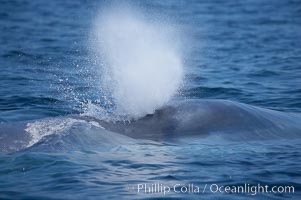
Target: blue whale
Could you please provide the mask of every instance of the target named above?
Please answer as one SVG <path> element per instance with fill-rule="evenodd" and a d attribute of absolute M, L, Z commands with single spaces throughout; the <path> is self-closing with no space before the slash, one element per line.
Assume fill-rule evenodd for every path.
<path fill-rule="evenodd" d="M 87 116 L 69 116 L 43 119 L 35 121 L 30 121 L 0 124 L 0 152 L 13 152 L 31 148 L 36 145 L 50 146 L 54 149 L 60 149 L 62 144 L 65 148 L 71 148 L 81 143 L 81 146 L 94 144 L 98 146 L 111 144 L 117 146 L 119 142 L 130 141 L 143 140 L 159 142 L 175 142 L 183 138 L 205 138 L 209 136 L 218 136 L 230 141 L 270 140 L 271 139 L 296 139 L 301 137 L 301 115 L 298 113 L 289 113 L 271 110 L 226 100 L 185 100 L 187 101 L 174 102 L 157 110 L 152 114 L 147 115 L 139 119 L 128 121 L 124 121 L 102 120 L 98 118 Z"/>

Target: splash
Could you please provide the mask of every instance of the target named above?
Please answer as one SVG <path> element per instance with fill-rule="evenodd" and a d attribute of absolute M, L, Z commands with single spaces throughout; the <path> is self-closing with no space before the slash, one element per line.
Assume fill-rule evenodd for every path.
<path fill-rule="evenodd" d="M 182 82 L 183 72 L 182 61 L 178 46 L 177 31 L 171 26 L 158 20 L 154 21 L 147 20 L 147 18 L 133 9 L 125 8 L 109 9 L 97 18 L 94 29 L 94 39 L 93 48 L 102 64 L 99 64 L 101 79 L 101 88 L 106 96 L 111 98 L 115 107 L 116 111 L 119 115 L 128 116 L 136 118 L 152 113 L 165 104 L 176 94 Z"/>

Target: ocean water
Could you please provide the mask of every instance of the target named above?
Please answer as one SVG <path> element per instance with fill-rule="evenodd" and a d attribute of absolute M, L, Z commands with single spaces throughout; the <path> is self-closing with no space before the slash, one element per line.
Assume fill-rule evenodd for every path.
<path fill-rule="evenodd" d="M 1 0 L 0 9 L 0 193 L 0 199 L 165 199 L 243 199 L 249 197 L 261 199 L 299 199 L 301 187 L 301 140 L 297 133 L 300 129 L 301 93 L 301 2 L 297 0 L 199 1 L 138 1 L 118 3 L 103 1 L 82 1 Z M 207 116 L 213 121 L 207 121 L 206 115 L 215 107 L 214 103 L 202 109 L 205 114 L 190 118 L 187 113 L 194 113 L 193 109 L 188 110 L 184 116 L 188 127 L 177 129 L 184 134 L 194 128 L 193 137 L 183 137 L 170 131 L 176 126 L 168 118 L 174 111 L 160 111 L 161 107 L 179 102 L 198 101 L 216 99 L 245 103 L 233 103 L 234 109 L 229 111 L 239 114 L 230 114 L 222 108 Z M 216 191 L 216 186 L 245 186 L 264 185 L 281 187 L 294 186 L 294 192 L 260 192 L 252 191 L 240 193 Z M 159 119 L 147 125 L 148 129 L 135 124 L 129 116 L 139 121 L 144 115 L 151 116 L 157 109 Z M 249 118 L 239 121 L 240 108 L 251 113 Z M 150 131 L 162 126 L 165 133 L 156 138 Z M 265 128 L 279 124 L 283 129 L 260 131 L 260 126 Z M 248 105 L 279 111 L 283 113 L 253 109 Z M 158 188 L 171 187 L 167 194 L 153 188 L 157 184 Z M 195 129 L 206 123 L 214 124 L 207 129 Z M 214 129 L 208 137 L 201 134 Z M 123 128 L 123 123 L 126 131 L 115 131 Z M 193 187 L 192 192 L 184 188 Z M 27 142 L 21 144 L 19 138 Z M 131 130 L 129 124 L 134 124 Z"/>

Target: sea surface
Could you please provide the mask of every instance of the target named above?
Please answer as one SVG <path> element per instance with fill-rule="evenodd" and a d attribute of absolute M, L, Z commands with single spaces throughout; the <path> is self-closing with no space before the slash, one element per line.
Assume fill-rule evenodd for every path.
<path fill-rule="evenodd" d="M 70 123 L 63 120 L 67 116 L 78 116 L 91 111 L 91 104 L 106 107 L 97 76 L 93 71 L 97 66 L 91 53 L 91 31 L 99 14 L 109 2 L 81 0 L 71 1 L 50 0 L 0 0 L 0 124 L 15 123 L 48 119 L 62 120 L 62 124 L 55 123 L 41 129 L 45 132 L 52 128 L 56 131 L 66 128 L 68 133 L 48 139 L 19 152 L 0 153 L 0 199 L 149 199 L 154 198 L 169 199 L 244 199 L 248 197 L 263 199 L 301 199 L 301 141 L 283 138 L 278 140 L 250 141 L 246 138 L 242 141 L 231 143 L 212 138 L 202 139 L 187 143 L 178 143 L 138 140 L 113 133 L 97 136 L 97 130 L 79 123 L 75 129 L 69 127 Z M 134 1 L 129 3 L 142 13 L 162 17 L 174 25 L 181 33 L 185 75 L 184 82 L 178 94 L 173 97 L 174 101 L 197 99 L 224 99 L 279 111 L 301 113 L 301 0 L 256 0 L 236 1 L 216 0 Z M 294 192 L 262 193 L 226 193 L 210 191 L 210 185 L 237 186 L 246 184 L 252 185 L 285 186 L 294 186 Z M 141 183 L 151 187 L 153 183 L 172 187 L 177 184 L 186 186 L 193 184 L 200 188 L 200 192 L 168 192 L 170 193 L 137 191 Z M 76 136 L 69 138 L 70 132 Z"/>

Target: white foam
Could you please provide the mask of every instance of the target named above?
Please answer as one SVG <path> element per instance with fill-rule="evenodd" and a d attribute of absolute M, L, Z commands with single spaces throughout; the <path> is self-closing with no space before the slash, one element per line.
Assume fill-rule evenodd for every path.
<path fill-rule="evenodd" d="M 182 82 L 183 74 L 183 69 L 181 56 L 179 51 L 175 28 L 161 22 L 150 22 L 143 16 L 132 9 L 119 7 L 118 9 L 109 9 L 97 18 L 94 29 L 94 42 L 92 45 L 101 61 L 100 71 L 102 78 L 102 84 L 101 88 L 107 96 L 111 96 L 116 107 L 116 112 L 121 115 L 125 115 L 133 117 L 140 117 L 152 113 L 158 108 L 168 102 L 177 91 Z"/>
<path fill-rule="evenodd" d="M 29 147 L 35 144 L 40 141 L 43 137 L 48 136 L 54 134 L 59 134 L 64 132 L 68 130 L 76 123 L 83 123 L 87 124 L 91 126 L 95 126 L 101 128 L 103 128 L 99 123 L 92 121 L 89 122 L 84 120 L 72 118 L 52 118 L 54 119 L 49 119 L 38 121 L 32 122 L 27 124 L 25 131 L 30 134 L 31 140 L 27 146 L 28 147 Z"/>

